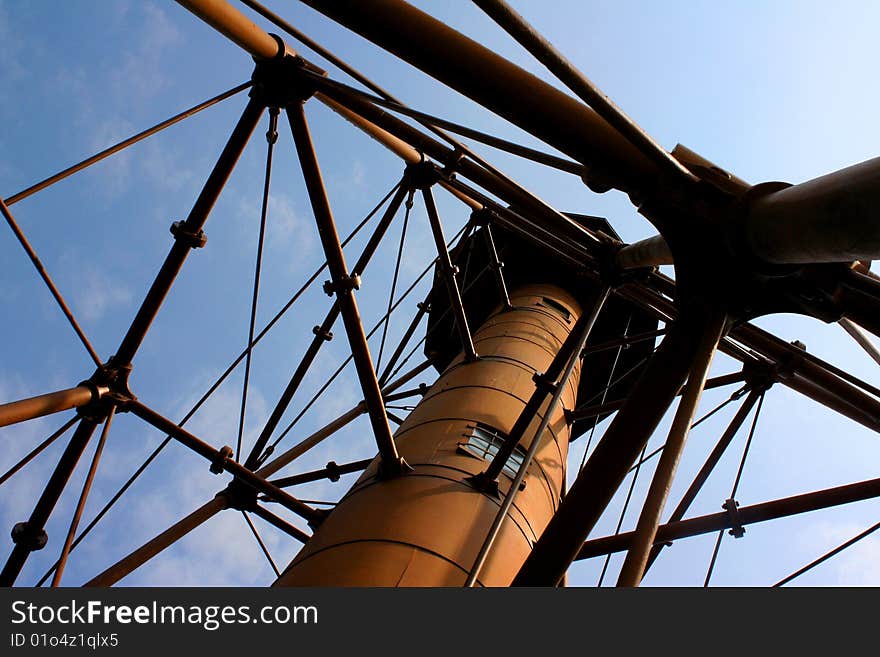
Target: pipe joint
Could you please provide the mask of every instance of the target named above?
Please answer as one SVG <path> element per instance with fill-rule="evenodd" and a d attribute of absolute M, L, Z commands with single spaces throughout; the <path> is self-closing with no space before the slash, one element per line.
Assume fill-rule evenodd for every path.
<path fill-rule="evenodd" d="M 47 543 L 48 539 L 47 533 L 43 528 L 28 522 L 20 522 L 15 524 L 11 532 L 11 537 L 14 544 L 23 548 L 31 552 L 43 549 Z"/>
<path fill-rule="evenodd" d="M 257 61 L 252 77 L 253 85 L 250 92 L 251 97 L 260 101 L 265 107 L 272 108 L 286 107 L 304 102 L 313 96 L 318 89 L 317 79 L 327 77 L 327 72 L 288 50 L 279 50 L 279 54 L 272 59 Z M 278 39 L 283 46 L 283 41 L 275 35 L 270 35 Z"/>

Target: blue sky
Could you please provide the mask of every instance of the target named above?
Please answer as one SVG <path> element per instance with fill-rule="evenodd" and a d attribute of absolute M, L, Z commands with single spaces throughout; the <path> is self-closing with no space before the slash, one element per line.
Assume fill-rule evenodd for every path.
<path fill-rule="evenodd" d="M 780 180 L 796 183 L 877 155 L 880 132 L 875 118 L 880 94 L 871 82 L 880 48 L 875 36 L 880 6 L 867 2 L 646 2 L 566 2 L 514 2 L 515 7 L 668 150 L 679 141 L 752 183 Z M 249 78 L 251 59 L 172 2 L 32 2 L 0 1 L 0 195 L 7 196 L 89 154 Z M 170 245 L 169 223 L 185 217 L 245 102 L 239 95 L 11 208 L 101 355 L 112 355 Z M 192 254 L 136 359 L 131 383 L 141 400 L 171 418 L 179 418 L 242 348 L 246 340 L 265 148 L 263 122 L 207 224 L 208 247 Z M 877 476 L 880 448 L 876 435 L 777 385 L 768 394 L 737 498 L 747 504 Z M 0 233 L 0 306 L 3 310 L 0 400 L 15 399 L 73 385 L 92 373 L 91 363 L 7 229 Z M 226 484 L 183 447 L 171 445 L 71 558 L 64 582 L 79 584 L 206 500 Z M 871 501 L 750 528 L 742 540 L 725 539 L 713 577 L 721 585 L 767 585 L 877 521 L 878 502 Z M 296 2 L 266 3 L 414 107 L 538 147 L 549 148 Z M 262 326 L 323 260 L 286 125 L 281 122 L 257 326 Z M 226 512 L 125 580 L 124 584 L 266 584 L 274 578 L 240 516 Z M 309 116 L 341 233 L 348 232 L 400 177 L 401 164 L 327 110 L 309 102 Z M 303 297 L 254 354 L 245 439 L 252 441 L 329 304 L 318 288 Z M 559 209 L 606 216 L 628 242 L 648 236 L 652 230 L 620 193 L 594 195 L 575 179 L 483 149 L 500 167 Z M 84 520 L 88 520 L 163 437 L 133 417 L 117 417 Z M 783 314 L 757 323 L 872 382 L 877 382 L 877 366 L 836 326 Z M 418 3 L 430 12 L 546 79 L 548 75 L 468 1 Z M 880 584 L 880 539 L 873 537 L 799 580 L 803 585 Z M 702 584 L 715 536 L 681 540 L 649 572 L 646 585 Z M 0 527 L 24 520 L 62 448 L 60 441 L 0 490 Z M 240 368 L 188 426 L 215 445 L 234 444 L 241 382 Z M 300 460 L 292 472 L 373 456 L 368 424 L 360 420 Z M 383 314 L 399 228 L 396 224 L 357 296 L 368 328 Z M 19 582 L 32 583 L 56 558 L 87 466 L 82 465 L 49 524 L 50 546 L 32 557 Z M 733 413 L 733 407 L 694 430 L 670 498 L 676 501 Z M 358 402 L 357 382 L 350 376 L 339 379 L 292 433 L 300 438 Z M 1 431 L 3 470 L 65 420 L 54 416 Z M 714 512 L 728 495 L 745 436 L 743 431 L 691 510 L 696 514 Z M 412 217 L 402 281 L 407 286 L 432 257 L 424 215 L 418 203 Z M 345 356 L 344 339 L 327 344 L 291 409 L 290 419 Z M 332 501 L 344 491 L 351 478 L 297 489 L 304 498 Z M 440 193 L 437 200 L 450 236 L 468 216 L 464 209 Z M 297 551 L 297 545 L 259 524 L 280 566 Z M 592 560 L 572 567 L 569 584 L 595 586 L 602 561 Z M 425 289 L 423 284 L 395 317 L 389 337 L 400 336 Z M 616 499 L 593 535 L 613 532 L 622 499 Z M 706 392 L 703 409 L 723 401 L 729 390 Z M 715 374 L 739 369 L 727 357 L 717 357 Z M 621 559 L 614 558 L 605 583 L 614 581 Z M 642 473 L 636 494 L 644 494 L 651 471 Z M 579 462 L 585 440 L 573 445 L 572 463 Z M 363 244 L 361 239 L 346 250 L 351 263 Z M 650 444 L 662 444 L 668 417 Z M 638 511 L 631 507 L 624 528 L 633 526 Z"/>

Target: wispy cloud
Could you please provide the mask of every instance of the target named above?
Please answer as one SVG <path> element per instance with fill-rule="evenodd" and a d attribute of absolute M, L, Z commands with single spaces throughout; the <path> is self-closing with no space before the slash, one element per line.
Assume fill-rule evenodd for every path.
<path fill-rule="evenodd" d="M 182 34 L 170 20 L 163 9 L 151 3 L 144 3 L 138 7 L 137 16 L 130 17 L 143 28 L 134 34 L 130 49 L 123 55 L 121 63 L 112 74 L 113 83 L 120 95 L 124 95 L 135 101 L 142 101 L 153 97 L 168 84 L 167 69 L 163 62 L 168 53 L 183 42 Z"/>
<path fill-rule="evenodd" d="M 78 316 L 87 321 L 97 321 L 104 317 L 107 311 L 116 307 L 126 307 L 131 304 L 133 296 L 131 290 L 121 283 L 107 272 L 102 272 L 93 266 L 81 263 L 77 268 L 71 268 L 70 276 L 73 302 Z"/>
<path fill-rule="evenodd" d="M 875 532 L 817 567 L 825 573 L 831 583 L 842 586 L 880 586 L 880 535 Z M 817 556 L 847 541 L 864 531 L 868 527 L 849 522 L 823 522 L 810 525 L 800 537 L 801 544 L 807 545 L 816 550 Z M 826 546 L 820 550 L 814 546 Z"/>

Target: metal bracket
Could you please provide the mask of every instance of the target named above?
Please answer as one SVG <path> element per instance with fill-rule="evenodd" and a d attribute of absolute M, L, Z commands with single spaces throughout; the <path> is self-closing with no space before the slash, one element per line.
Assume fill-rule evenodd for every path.
<path fill-rule="evenodd" d="M 194 249 L 201 248 L 205 246 L 207 242 L 207 237 L 203 230 L 195 232 L 187 230 L 185 222 L 175 221 L 170 225 L 170 231 L 176 240 L 181 241 L 186 245 Z"/>
<path fill-rule="evenodd" d="M 438 182 L 441 178 L 446 177 L 444 171 L 439 169 L 433 162 L 424 161 L 414 164 L 408 164 L 405 170 L 405 174 L 413 189 L 428 189 Z"/>
<path fill-rule="evenodd" d="M 732 527 L 730 528 L 728 533 L 735 538 L 741 538 L 746 532 L 745 527 L 742 525 L 738 511 L 739 503 L 732 498 L 728 498 L 722 505 L 722 509 L 727 511 Z"/>
<path fill-rule="evenodd" d="M 234 453 L 233 449 L 229 446 L 222 446 L 215 457 L 211 462 L 210 471 L 214 474 L 222 474 L 224 471 L 224 464 Z"/>
<path fill-rule="evenodd" d="M 48 537 L 44 529 L 37 529 L 30 523 L 26 521 L 17 523 L 13 526 L 11 533 L 12 540 L 16 545 L 20 545 L 29 551 L 37 551 L 43 549 L 47 543 Z"/>
<path fill-rule="evenodd" d="M 361 279 L 359 275 L 341 277 L 334 281 L 329 280 L 325 281 L 322 288 L 327 296 L 334 296 L 334 294 L 342 294 L 349 293 L 353 290 L 360 289 Z"/>
<path fill-rule="evenodd" d="M 312 332 L 317 336 L 328 342 L 332 340 L 334 336 L 332 331 L 322 329 L 320 326 L 317 325 L 313 327 Z"/>
<path fill-rule="evenodd" d="M 551 394 L 555 392 L 558 386 L 557 382 L 548 378 L 545 373 L 539 373 L 537 372 L 531 377 L 537 389 L 547 394 Z"/>

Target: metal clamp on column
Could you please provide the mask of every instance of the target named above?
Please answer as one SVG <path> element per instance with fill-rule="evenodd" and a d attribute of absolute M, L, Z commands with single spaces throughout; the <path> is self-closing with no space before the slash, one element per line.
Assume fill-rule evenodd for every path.
<path fill-rule="evenodd" d="M 361 279 L 359 275 L 341 276 L 335 280 L 329 280 L 325 281 L 322 288 L 326 295 L 331 297 L 337 294 L 347 294 L 354 290 L 360 289 Z"/>
<path fill-rule="evenodd" d="M 210 471 L 214 474 L 222 474 L 225 469 L 225 464 L 233 455 L 233 449 L 229 446 L 223 446 L 218 450 L 217 454 L 211 462 Z"/>
<path fill-rule="evenodd" d="M 332 331 L 322 329 L 322 327 L 317 325 L 313 327 L 312 332 L 317 336 L 328 342 L 332 340 L 334 336 Z"/>
<path fill-rule="evenodd" d="M 730 519 L 731 527 L 728 533 L 735 538 L 740 538 L 744 535 L 746 530 L 741 521 L 739 511 L 738 512 L 739 503 L 732 498 L 728 498 L 722 505 L 722 509 L 726 510 Z"/>
<path fill-rule="evenodd" d="M 205 246 L 207 242 L 207 237 L 203 230 L 200 229 L 194 232 L 187 229 L 185 222 L 179 221 L 174 221 L 170 227 L 170 231 L 176 240 L 180 241 L 186 245 L 193 249 L 201 248 Z"/>
<path fill-rule="evenodd" d="M 11 534 L 13 543 L 29 551 L 37 551 L 43 549 L 47 543 L 48 537 L 44 529 L 38 528 L 26 521 L 14 524 Z"/>

